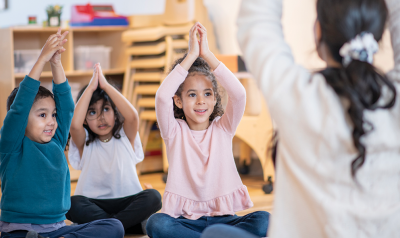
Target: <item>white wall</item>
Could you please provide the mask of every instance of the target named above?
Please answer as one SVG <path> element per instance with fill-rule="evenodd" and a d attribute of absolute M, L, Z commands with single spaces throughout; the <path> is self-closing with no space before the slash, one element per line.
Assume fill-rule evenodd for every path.
<path fill-rule="evenodd" d="M 324 63 L 319 59 L 316 53 L 313 37 L 313 25 L 316 17 L 315 6 L 315 0 L 285 0 L 283 22 L 285 36 L 287 41 L 292 48 L 296 61 L 305 66 L 313 69 L 323 67 Z M 236 36 L 236 19 L 239 8 L 240 0 L 203 0 L 209 11 L 210 17 L 213 22 L 220 51 L 224 54 L 240 54 L 240 50 L 237 43 Z M 70 20 L 70 9 L 73 4 L 84 4 L 88 3 L 76 0 L 9 0 L 9 9 L 4 11 L 0 11 L 0 27 L 5 27 L 15 25 L 22 25 L 27 24 L 28 16 L 36 14 L 39 23 L 47 19 L 45 8 L 51 4 L 59 4 L 64 6 L 64 10 L 62 16 L 63 20 Z M 165 0 L 92 0 L 90 4 L 103 4 L 112 2 L 116 12 L 123 15 L 144 14 L 160 14 L 164 11 L 165 5 Z M 382 70 L 387 71 L 393 67 L 393 59 L 390 41 L 388 32 L 386 34 L 379 52 L 376 57 L 376 63 Z"/>
<path fill-rule="evenodd" d="M 313 69 L 324 67 L 325 63 L 319 59 L 315 48 L 313 28 L 316 17 L 316 0 L 286 0 L 284 3 L 283 19 L 284 33 L 287 41 L 291 47 L 294 55 L 297 62 L 308 68 Z M 386 72 L 390 70 L 394 67 L 393 56 L 390 40 L 390 38 L 388 30 L 385 34 L 380 46 L 380 50 L 375 57 L 375 65 Z"/>
<path fill-rule="evenodd" d="M 319 59 L 315 48 L 313 28 L 316 17 L 316 0 L 284 0 L 283 19 L 282 18 L 285 38 L 291 47 L 295 58 L 298 63 L 310 69 L 316 69 L 324 67 L 325 63 Z M 218 45 L 222 54 L 240 54 L 240 50 L 236 38 L 237 29 L 235 24 L 239 8 L 240 0 L 203 0 L 211 16 L 216 33 Z M 380 46 L 380 50 L 375 59 L 375 64 L 382 70 L 387 71 L 393 68 L 393 55 L 390 42 L 390 37 L 387 31 Z"/>
<path fill-rule="evenodd" d="M 9 0 L 9 9 L 0 12 L 0 27 L 5 27 L 17 25 L 26 25 L 28 22 L 28 16 L 37 16 L 38 22 L 40 22 L 47 20 L 47 15 L 45 10 L 48 5 L 61 5 L 64 7 L 62 15 L 62 20 L 70 20 L 70 10 L 72 5 L 83 5 L 89 3 L 89 1 L 69 0 Z M 164 12 L 165 4 L 165 0 L 91 0 L 90 4 L 111 4 L 114 6 L 114 10 L 119 14 L 123 15 L 146 14 L 160 14 Z"/>

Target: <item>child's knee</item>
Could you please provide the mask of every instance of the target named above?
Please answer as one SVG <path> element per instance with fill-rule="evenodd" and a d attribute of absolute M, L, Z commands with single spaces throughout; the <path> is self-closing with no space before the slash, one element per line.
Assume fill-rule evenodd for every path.
<path fill-rule="evenodd" d="M 148 189 L 146 190 L 145 190 L 148 194 L 147 200 L 150 207 L 154 207 L 157 210 L 161 209 L 162 204 L 161 201 L 162 200 L 161 197 L 160 193 L 157 190 L 153 189 Z"/>
<path fill-rule="evenodd" d="M 255 218 L 257 222 L 254 225 L 254 227 L 256 227 L 258 231 L 257 233 L 262 236 L 266 236 L 265 235 L 268 230 L 269 223 L 270 213 L 265 211 L 258 211 L 253 213 L 252 214 L 252 218 Z"/>
<path fill-rule="evenodd" d="M 88 201 L 89 203 L 88 198 L 87 198 L 83 196 L 72 196 L 71 199 L 71 205 L 70 209 L 67 214 L 70 216 L 73 214 L 73 215 L 77 216 L 81 216 L 81 214 L 87 212 L 81 208 L 86 207 L 87 207 Z"/>
<path fill-rule="evenodd" d="M 125 233 L 125 230 L 122 223 L 118 219 L 110 218 L 112 219 L 107 219 L 110 224 L 110 226 L 114 227 L 113 228 L 113 232 L 114 230 L 115 237 L 123 237 Z"/>
<path fill-rule="evenodd" d="M 150 216 L 150 217 L 147 222 L 146 227 L 147 234 L 151 237 L 154 235 L 152 234 L 160 234 L 162 233 L 164 229 L 171 227 L 171 226 L 173 223 L 173 219 L 176 219 L 166 214 L 161 213 L 157 213 Z"/>
<path fill-rule="evenodd" d="M 77 195 L 79 196 L 71 196 L 71 208 L 78 208 L 87 203 L 88 203 L 88 198 L 83 196 Z"/>
<path fill-rule="evenodd" d="M 232 229 L 231 226 L 230 226 L 223 224 L 215 224 L 205 229 L 201 237 L 208 238 L 212 238 L 223 237 L 229 234 L 225 231 Z"/>
<path fill-rule="evenodd" d="M 260 219 L 260 220 L 264 220 L 268 221 L 270 216 L 270 213 L 266 211 L 259 211 L 252 213 Z"/>
<path fill-rule="evenodd" d="M 105 219 L 94 221 L 92 223 L 93 225 L 98 226 L 100 227 L 98 228 L 102 228 L 106 231 L 102 234 L 104 234 L 104 237 L 108 237 L 123 238 L 125 233 L 125 232 L 124 228 L 122 224 L 119 220 L 112 218 L 108 218 L 110 219 Z"/>

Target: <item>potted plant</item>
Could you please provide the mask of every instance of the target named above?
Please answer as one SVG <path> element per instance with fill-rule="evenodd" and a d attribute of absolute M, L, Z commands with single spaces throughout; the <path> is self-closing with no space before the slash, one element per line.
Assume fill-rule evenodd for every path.
<path fill-rule="evenodd" d="M 48 17 L 47 25 L 51 27 L 56 27 L 61 25 L 61 21 L 60 19 L 63 7 L 58 5 L 54 5 L 54 6 L 51 5 L 47 7 L 46 10 Z"/>

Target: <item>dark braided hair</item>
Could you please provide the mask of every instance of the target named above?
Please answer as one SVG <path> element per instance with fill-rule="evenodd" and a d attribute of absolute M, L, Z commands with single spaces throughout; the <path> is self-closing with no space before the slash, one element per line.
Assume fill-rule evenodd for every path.
<path fill-rule="evenodd" d="M 196 74 L 200 74 L 205 76 L 211 81 L 213 88 L 214 94 L 216 98 L 216 103 L 213 111 L 209 118 L 209 121 L 212 122 L 215 118 L 224 114 L 224 112 L 221 101 L 221 96 L 218 88 L 218 84 L 214 75 L 211 70 L 211 68 L 205 60 L 200 57 L 198 57 L 194 62 L 188 71 L 188 77 Z M 174 102 L 174 117 L 178 119 L 182 119 L 186 121 L 185 115 L 182 108 L 177 107 Z M 179 64 L 184 60 L 187 55 L 186 53 L 183 57 L 175 61 L 175 62 L 171 68 L 171 71 Z M 181 98 L 184 82 L 179 86 L 179 87 L 175 93 L 175 95 Z"/>
<path fill-rule="evenodd" d="M 326 44 L 334 60 L 340 63 L 341 67 L 337 68 L 327 68 L 321 72 L 328 84 L 332 87 L 339 97 L 346 99 L 349 103 L 348 114 L 353 124 L 354 128 L 352 134 L 354 145 L 358 152 L 357 157 L 351 162 L 351 171 L 354 178 L 358 169 L 364 164 L 366 156 L 366 149 L 362 141 L 362 137 L 373 129 L 373 125 L 364 119 L 364 110 L 375 110 L 379 108 L 387 109 L 393 107 L 395 103 L 397 93 L 393 83 L 388 80 L 386 76 L 369 63 L 357 60 L 353 60 L 349 65 L 344 66 L 342 62 L 343 59 L 339 52 L 342 46 L 363 32 L 368 32 L 374 35 L 375 40 L 380 41 L 384 32 L 386 21 L 388 17 L 388 10 L 384 0 L 317 0 L 317 15 L 321 28 L 321 43 Z M 387 88 L 392 98 L 384 104 L 379 105 L 378 103 L 383 96 L 382 91 L 383 88 Z"/>

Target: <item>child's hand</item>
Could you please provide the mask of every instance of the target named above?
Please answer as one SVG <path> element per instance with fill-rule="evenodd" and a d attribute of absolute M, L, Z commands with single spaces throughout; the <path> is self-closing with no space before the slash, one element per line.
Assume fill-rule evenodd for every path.
<path fill-rule="evenodd" d="M 99 84 L 100 88 L 104 90 L 109 84 L 105 78 L 104 73 L 103 75 L 102 70 L 100 65 L 99 63 L 97 64 L 96 65 L 98 69 L 99 75 Z"/>
<path fill-rule="evenodd" d="M 61 55 L 65 50 L 65 48 L 63 46 L 60 50 L 56 51 L 52 58 L 50 59 L 50 63 L 55 66 L 56 65 L 61 65 Z M 61 36 L 61 27 L 56 34 L 57 36 L 59 41 L 59 45 L 62 46 L 67 42 L 67 39 L 65 39 L 66 35 L 69 33 L 68 31 L 64 32 Z"/>
<path fill-rule="evenodd" d="M 93 91 L 94 91 L 98 88 L 99 82 L 99 71 L 97 65 L 99 64 L 95 64 L 94 67 L 94 69 L 92 78 L 89 83 L 88 88 Z"/>
<path fill-rule="evenodd" d="M 39 60 L 41 60 L 44 62 L 49 62 L 50 60 L 56 52 L 63 49 L 62 42 L 61 40 L 60 42 L 60 34 L 58 33 L 50 36 L 43 47 L 41 53 L 39 57 Z M 61 31 L 59 28 L 59 32 Z M 62 40 L 65 41 L 64 44 L 66 41 L 66 40 Z"/>
<path fill-rule="evenodd" d="M 199 42 L 197 36 L 198 30 L 197 23 L 193 25 L 189 32 L 189 44 L 188 55 L 189 55 L 196 58 L 199 56 L 200 52 Z"/>
<path fill-rule="evenodd" d="M 198 22 L 195 24 L 198 30 L 200 37 L 200 51 L 199 56 L 203 58 L 206 58 L 211 52 L 209 49 L 209 47 L 207 37 L 207 31 L 205 27 L 199 22 Z"/>

